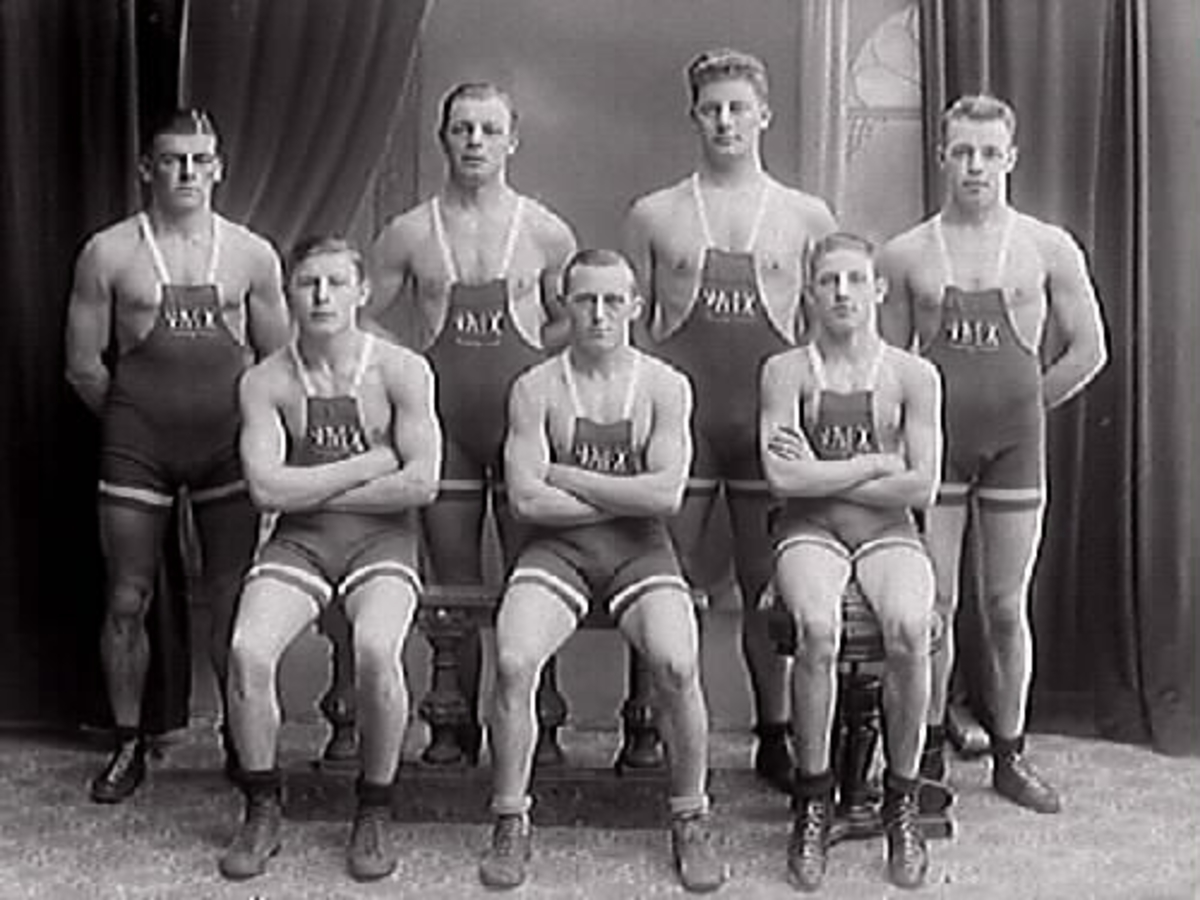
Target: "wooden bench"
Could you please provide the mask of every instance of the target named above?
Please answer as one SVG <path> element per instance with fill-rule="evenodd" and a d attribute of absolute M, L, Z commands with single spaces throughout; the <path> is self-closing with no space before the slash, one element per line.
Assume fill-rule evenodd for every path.
<path fill-rule="evenodd" d="M 831 841 L 876 837 L 882 833 L 880 810 L 881 791 L 872 773 L 883 730 L 881 667 L 885 659 L 883 637 L 877 620 L 856 582 L 852 581 L 843 596 L 838 688 L 831 746 L 831 759 L 837 785 L 836 819 L 831 831 Z M 953 798 L 946 788 L 922 791 L 921 829 L 927 838 L 945 838 L 953 835 L 953 824 L 948 813 Z M 797 646 L 794 620 L 781 604 L 776 603 L 769 608 L 769 632 L 779 654 L 795 656 Z M 941 642 L 941 629 L 936 621 L 933 626 L 931 653 Z"/>
<path fill-rule="evenodd" d="M 431 766 L 473 766 L 478 756 L 460 741 L 463 728 L 475 720 L 460 687 L 459 648 L 470 635 L 492 625 L 503 590 L 503 585 L 428 585 L 422 594 L 415 622 L 432 651 L 430 688 L 417 706 L 418 714 L 430 727 L 430 741 L 420 758 Z M 628 650 L 626 697 L 621 708 L 622 742 L 613 764 L 617 772 L 659 769 L 664 763 L 660 739 L 654 723 L 650 674 L 640 654 Z M 358 764 L 353 702 L 353 663 L 344 621 L 324 628 L 333 645 L 333 678 L 319 705 L 331 727 L 331 735 L 322 755 L 322 763 L 336 767 Z M 534 765 L 544 770 L 565 763 L 558 735 L 568 716 L 568 705 L 558 686 L 556 663 L 549 659 L 536 699 L 536 712 L 539 725 Z M 582 620 L 581 629 L 615 628 L 614 620 L 604 611 L 592 611 Z M 698 609 L 707 608 L 707 594 L 693 590 L 692 597 Z"/>

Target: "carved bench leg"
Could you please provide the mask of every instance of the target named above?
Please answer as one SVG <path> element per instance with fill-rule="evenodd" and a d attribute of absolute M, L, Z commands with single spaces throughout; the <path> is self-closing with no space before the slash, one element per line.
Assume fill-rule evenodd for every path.
<path fill-rule="evenodd" d="M 459 665 L 462 643 L 472 625 L 465 614 L 455 610 L 433 609 L 420 616 L 422 630 L 432 649 L 432 675 L 430 689 L 419 705 L 418 714 L 430 725 L 431 739 L 421 757 L 424 762 L 433 765 L 452 765 L 467 762 L 467 757 L 459 743 L 459 736 L 470 721 L 468 706 L 461 690 Z"/>
<path fill-rule="evenodd" d="M 643 656 L 630 647 L 628 651 L 628 672 L 627 697 L 622 707 L 621 714 L 623 725 L 623 742 L 614 764 L 618 774 L 625 769 L 642 769 L 659 767 L 664 764 L 660 738 L 655 722 L 655 713 L 652 701 L 651 674 Z"/>
<path fill-rule="evenodd" d="M 358 760 L 358 738 L 356 726 L 355 677 L 355 661 L 349 623 L 340 606 L 331 605 L 320 617 L 320 631 L 331 643 L 331 674 L 330 683 L 318 706 L 330 725 L 331 731 L 320 760 L 322 764 L 338 767 L 356 764 Z"/>

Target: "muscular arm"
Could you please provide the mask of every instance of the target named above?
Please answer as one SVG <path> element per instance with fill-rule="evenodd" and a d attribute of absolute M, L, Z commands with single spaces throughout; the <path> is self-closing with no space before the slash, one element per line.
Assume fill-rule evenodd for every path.
<path fill-rule="evenodd" d="M 546 319 L 541 330 L 542 347 L 549 353 L 553 353 L 566 345 L 570 335 L 570 325 L 562 305 L 561 296 L 563 290 L 562 273 L 567 262 L 578 248 L 574 233 L 563 221 L 554 219 L 546 234 L 546 257 L 548 261 L 540 276 L 540 296 Z"/>
<path fill-rule="evenodd" d="M 242 421 L 240 445 L 242 461 L 251 496 L 257 506 L 264 511 L 299 512 L 319 508 L 332 497 L 396 470 L 398 462 L 391 448 L 380 448 L 336 462 L 313 466 L 294 466 L 286 464 L 286 435 L 281 408 L 276 400 L 272 386 L 274 374 L 264 368 L 269 362 L 247 371 L 239 387 Z"/>
<path fill-rule="evenodd" d="M 1107 363 L 1107 350 L 1104 323 L 1082 250 L 1065 232 L 1058 232 L 1046 254 L 1048 273 L 1049 308 L 1065 347 L 1043 373 L 1043 395 L 1046 408 L 1053 408 L 1067 401 L 1086 386 Z"/>
<path fill-rule="evenodd" d="M 249 335 L 251 343 L 259 359 L 264 359 L 285 343 L 290 335 L 290 320 L 283 294 L 281 264 L 273 249 L 265 248 L 255 268 L 246 302 Z"/>
<path fill-rule="evenodd" d="M 94 239 L 82 249 L 76 265 L 67 314 L 66 349 L 66 366 L 65 377 L 88 408 L 98 415 L 102 412 L 109 386 L 110 374 L 103 362 L 103 354 L 109 342 L 112 298 L 102 274 L 100 252 Z"/>
<path fill-rule="evenodd" d="M 933 365 L 919 364 L 905 375 L 903 406 L 903 441 L 906 465 L 903 470 L 871 480 L 846 491 L 842 497 L 866 505 L 891 508 L 924 508 L 933 504 L 940 484 L 941 459 L 943 444 L 941 429 L 941 388 L 940 377 Z"/>
<path fill-rule="evenodd" d="M 838 495 L 892 470 L 893 466 L 883 454 L 863 455 L 844 460 L 822 460 L 817 458 L 797 422 L 797 413 L 801 383 L 801 377 L 787 369 L 794 358 L 790 353 L 773 357 L 764 364 L 760 387 L 760 453 L 767 481 L 773 495 L 779 498 L 798 497 L 824 497 Z"/>
<path fill-rule="evenodd" d="M 360 312 L 360 326 L 376 335 L 419 351 L 420 338 L 414 325 L 415 283 L 410 271 L 404 236 L 396 223 L 384 229 L 371 249 L 368 262 L 371 293 L 366 305 Z M 396 325 L 395 334 L 382 324 L 385 316 Z"/>
<path fill-rule="evenodd" d="M 435 413 L 433 373 L 424 358 L 414 356 L 405 363 L 393 356 L 383 366 L 384 385 L 393 413 L 392 441 L 397 455 L 402 462 L 400 470 L 379 477 L 331 498 L 327 505 L 330 509 L 361 512 L 387 512 L 427 505 L 436 498 L 441 467 L 442 437 Z"/>
<path fill-rule="evenodd" d="M 884 247 L 877 259 L 878 274 L 886 280 L 888 286 L 885 299 L 879 310 L 879 330 L 884 339 L 894 346 L 907 350 L 913 347 L 912 296 L 904 269 L 902 253 L 893 242 Z"/>
<path fill-rule="evenodd" d="M 645 310 L 633 324 L 632 344 L 649 349 L 654 345 L 652 325 L 657 316 L 654 283 L 654 258 L 648 216 L 642 203 L 635 203 L 627 215 L 622 227 L 622 248 L 635 273 L 641 295 L 645 300 Z"/>
<path fill-rule="evenodd" d="M 646 450 L 646 472 L 631 476 L 614 475 L 554 464 L 549 464 L 546 480 L 551 485 L 569 492 L 581 500 L 615 516 L 657 517 L 675 515 L 681 505 L 691 464 L 692 450 L 690 422 L 692 401 L 690 387 L 685 379 L 671 379 L 655 384 L 653 419 Z"/>
<path fill-rule="evenodd" d="M 550 450 L 547 434 L 547 410 L 543 389 L 530 378 L 524 376 L 515 382 L 510 394 L 509 411 L 509 427 L 505 447 L 505 472 L 509 498 L 514 515 L 519 519 L 545 525 L 566 527 L 604 521 L 611 518 L 609 514 L 564 490 L 551 486 L 546 479 L 550 463 Z"/>

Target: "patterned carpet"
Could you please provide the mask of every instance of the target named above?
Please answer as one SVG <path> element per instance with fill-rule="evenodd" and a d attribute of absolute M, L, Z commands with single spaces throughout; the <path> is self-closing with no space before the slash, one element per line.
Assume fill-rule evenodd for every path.
<path fill-rule="evenodd" d="M 280 898 L 404 897 L 443 898 L 491 896 L 476 883 L 475 865 L 486 836 L 487 771 L 423 776 L 406 767 L 394 830 L 403 854 L 397 875 L 376 885 L 356 885 L 344 874 L 343 847 L 352 800 L 350 775 L 314 771 L 311 764 L 324 736 L 318 725 L 285 726 L 280 757 L 290 778 L 283 851 L 264 878 L 238 886 L 221 881 L 214 864 L 238 820 L 240 801 L 218 772 L 219 756 L 211 724 L 200 722 L 172 742 L 135 799 L 115 808 L 89 803 L 85 785 L 105 759 L 98 742 L 9 733 L 0 735 L 0 900 L 23 898 Z M 1030 756 L 1067 799 L 1060 816 L 1039 816 L 1006 804 L 988 789 L 988 762 L 954 761 L 956 837 L 933 844 L 929 886 L 918 895 L 938 898 L 1176 900 L 1200 896 L 1200 760 L 1164 758 L 1145 749 L 1056 734 L 1031 736 Z M 610 733 L 567 733 L 563 741 L 576 766 L 593 768 L 582 778 L 542 779 L 531 882 L 513 896 L 520 898 L 633 898 L 683 895 L 673 878 L 661 811 L 662 780 L 647 778 L 619 781 L 595 770 L 606 768 L 616 741 Z M 718 734 L 713 737 L 713 793 L 720 839 L 733 865 L 733 877 L 720 896 L 747 898 L 795 897 L 783 878 L 789 821 L 787 800 L 758 784 L 747 770 L 750 742 L 743 734 Z M 873 898 L 899 895 L 883 881 L 882 846 L 875 840 L 835 846 L 821 898 Z"/>

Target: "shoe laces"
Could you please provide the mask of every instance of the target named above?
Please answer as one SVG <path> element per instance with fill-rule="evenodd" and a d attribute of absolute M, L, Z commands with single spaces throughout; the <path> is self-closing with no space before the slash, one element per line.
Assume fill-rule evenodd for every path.
<path fill-rule="evenodd" d="M 375 855 L 381 852 L 382 844 L 382 834 L 386 815 L 389 811 L 387 807 L 363 806 L 357 812 L 354 830 L 354 841 L 356 849 L 366 854 Z"/>
<path fill-rule="evenodd" d="M 144 752 L 140 741 L 135 739 L 122 742 L 114 754 L 108 768 L 108 775 L 111 780 L 117 780 L 124 777 L 125 773 L 135 765 Z"/>
<path fill-rule="evenodd" d="M 810 798 L 803 803 L 796 821 L 797 827 L 793 833 L 793 840 L 797 850 L 803 855 L 809 855 L 824 846 L 829 814 L 829 805 L 824 799 Z"/>
<path fill-rule="evenodd" d="M 493 853 L 498 856 L 508 857 L 521 855 L 521 846 L 527 831 L 523 815 L 502 815 L 497 818 L 493 834 Z"/>
<path fill-rule="evenodd" d="M 702 813 L 677 817 L 674 821 L 672 830 L 680 851 L 707 848 L 711 841 L 710 817 Z"/>
<path fill-rule="evenodd" d="M 885 822 L 889 835 L 907 845 L 915 842 L 920 835 L 917 825 L 917 820 L 919 812 L 919 801 L 916 793 L 904 793 L 892 798 L 886 803 L 885 816 Z"/>
<path fill-rule="evenodd" d="M 1009 769 L 1022 780 L 1027 782 L 1040 790 L 1048 790 L 1048 785 L 1037 773 L 1032 766 L 1022 754 L 1015 753 L 1004 760 L 1002 764 Z"/>

